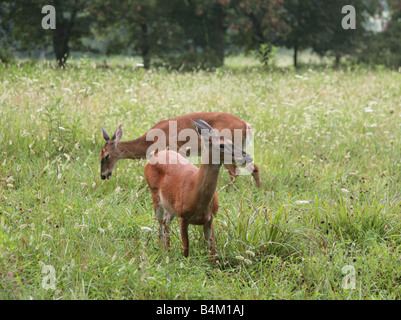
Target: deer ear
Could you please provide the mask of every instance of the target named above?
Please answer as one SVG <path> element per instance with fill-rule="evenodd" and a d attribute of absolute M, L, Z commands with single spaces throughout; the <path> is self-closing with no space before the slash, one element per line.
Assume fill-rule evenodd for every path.
<path fill-rule="evenodd" d="M 211 137 L 216 138 L 217 136 L 215 131 L 214 130 L 207 122 L 200 118 L 199 117 L 196 123 L 193 123 L 198 130 L 199 131 L 197 131 L 199 135 L 205 138 L 207 138 Z"/>
<path fill-rule="evenodd" d="M 205 138 L 209 137 L 209 129 L 202 124 L 198 122 L 194 122 L 191 118 L 191 120 L 200 139 L 201 138 Z"/>
<path fill-rule="evenodd" d="M 191 119 L 190 119 L 192 123 L 194 126 L 196 132 L 200 137 L 201 133 L 201 128 L 199 128 L 199 127 L 197 123 L 198 122 L 196 122 Z"/>
<path fill-rule="evenodd" d="M 208 129 L 208 130 L 212 132 L 213 130 L 213 129 L 207 122 L 200 118 L 198 118 L 197 122 L 203 126 L 203 127 Z"/>
<path fill-rule="evenodd" d="M 113 135 L 111 139 L 113 142 L 118 143 L 122 136 L 122 129 L 121 124 L 120 124 L 116 131 Z"/>
<path fill-rule="evenodd" d="M 102 131 L 103 137 L 106 142 L 110 140 L 110 138 L 108 134 L 102 126 Z"/>

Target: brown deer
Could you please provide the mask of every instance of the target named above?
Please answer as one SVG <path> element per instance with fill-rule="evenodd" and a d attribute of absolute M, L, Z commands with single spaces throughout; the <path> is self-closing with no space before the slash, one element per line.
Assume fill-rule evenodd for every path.
<path fill-rule="evenodd" d="M 213 243 L 214 239 L 213 226 L 213 221 L 218 209 L 218 199 L 216 190 L 220 168 L 227 159 L 243 165 L 253 162 L 252 157 L 240 148 L 236 147 L 233 143 L 222 136 L 218 136 L 209 124 L 198 118 L 198 122 L 193 122 L 197 133 L 202 140 L 201 164 L 199 169 L 186 159 L 176 152 L 171 150 L 164 150 L 159 152 L 150 159 L 145 168 L 145 177 L 151 192 L 154 208 L 159 224 L 159 239 L 164 248 L 170 248 L 170 234 L 169 227 L 172 220 L 177 217 L 179 221 L 179 227 L 183 245 L 183 255 L 187 258 L 189 249 L 188 228 L 189 224 L 202 225 L 205 239 L 213 260 L 215 253 Z"/>
<path fill-rule="evenodd" d="M 190 130 L 195 134 L 192 123 L 190 119 L 195 119 L 200 118 L 207 122 L 210 126 L 217 130 L 228 139 L 232 141 L 235 136 L 235 131 L 241 132 L 241 141 L 242 145 L 236 145 L 244 150 L 251 137 L 251 128 L 249 124 L 235 116 L 227 113 L 204 112 L 189 114 L 161 121 L 151 128 L 147 133 L 136 139 L 129 141 L 120 141 L 122 134 L 121 124 L 110 139 L 109 135 L 102 127 L 103 137 L 106 142 L 100 154 L 101 160 L 101 179 L 109 179 L 119 159 L 146 159 L 148 151 L 157 139 L 152 139 L 152 132 L 162 132 L 166 137 L 166 148 L 173 149 L 171 144 L 174 143 L 177 150 L 182 150 L 186 145 L 188 149 L 199 154 L 201 145 L 196 138 L 196 144 L 189 144 L 194 139 L 179 139 L 175 136 L 171 137 L 169 134 L 172 123 L 176 126 L 176 135 L 180 136 L 186 130 Z M 258 166 L 253 163 L 247 166 L 246 169 L 251 172 L 257 187 L 261 188 L 261 183 Z M 227 163 L 225 166 L 229 171 L 232 181 L 236 178 L 238 174 L 236 165 Z M 187 154 L 180 152 L 181 156 L 188 156 L 188 151 Z"/>

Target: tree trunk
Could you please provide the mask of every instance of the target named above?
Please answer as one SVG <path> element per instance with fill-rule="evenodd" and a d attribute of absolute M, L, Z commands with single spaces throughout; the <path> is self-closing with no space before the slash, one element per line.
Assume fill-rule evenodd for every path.
<path fill-rule="evenodd" d="M 144 67 L 145 69 L 149 69 L 150 67 L 150 46 L 149 41 L 148 28 L 146 23 L 141 23 L 142 38 L 141 45 L 141 52 L 143 60 Z"/>
<path fill-rule="evenodd" d="M 265 37 L 262 26 L 260 20 L 257 19 L 253 13 L 254 12 L 251 12 L 246 14 L 250 19 L 252 21 L 252 25 L 253 31 L 252 36 L 258 44 L 260 48 L 260 46 L 265 43 L 270 43 L 270 40 Z"/>
<path fill-rule="evenodd" d="M 293 58 L 294 67 L 297 68 L 298 52 L 298 44 L 296 43 L 294 47 L 294 51 Z"/>
<path fill-rule="evenodd" d="M 66 20 L 64 17 L 63 3 L 59 0 L 52 0 L 56 11 L 56 28 L 53 32 L 53 46 L 57 62 L 60 68 L 64 69 L 69 53 L 69 40 L 74 23 L 79 9 L 77 0 L 74 3 L 74 5 L 71 10 L 71 14 L 69 20 Z"/>
<path fill-rule="evenodd" d="M 335 58 L 335 66 L 336 68 L 339 67 L 341 58 L 341 55 L 338 53 L 336 53 Z"/>
<path fill-rule="evenodd" d="M 214 63 L 216 67 L 222 66 L 224 63 L 225 36 L 226 29 L 224 25 L 225 14 L 223 9 L 220 4 L 216 4 L 213 9 L 213 19 L 211 23 L 211 34 L 209 38 L 210 40 L 210 46 L 213 50 L 216 55 L 215 60 L 214 58 L 215 63 Z"/>
<path fill-rule="evenodd" d="M 53 46 L 56 58 L 56 60 L 60 68 L 64 69 L 69 53 L 69 47 L 68 42 L 69 38 L 63 31 L 59 24 L 56 30 L 54 30 L 53 37 Z"/>

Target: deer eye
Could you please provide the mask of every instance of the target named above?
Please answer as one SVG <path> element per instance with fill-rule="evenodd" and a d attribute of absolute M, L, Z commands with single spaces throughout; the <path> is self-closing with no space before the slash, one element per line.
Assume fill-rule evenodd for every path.
<path fill-rule="evenodd" d="M 106 161 L 107 160 L 110 158 L 110 154 L 107 154 L 105 157 Z"/>

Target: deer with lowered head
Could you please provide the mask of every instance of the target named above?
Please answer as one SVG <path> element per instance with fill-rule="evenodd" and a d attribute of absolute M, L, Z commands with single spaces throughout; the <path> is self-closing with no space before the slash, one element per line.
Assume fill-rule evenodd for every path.
<path fill-rule="evenodd" d="M 188 227 L 190 224 L 203 226 L 204 235 L 212 260 L 215 254 L 213 243 L 215 238 L 213 231 L 213 221 L 218 209 L 218 199 L 216 189 L 221 166 L 226 161 L 230 163 L 234 162 L 241 165 L 246 165 L 253 161 L 252 157 L 247 153 L 222 136 L 218 136 L 210 125 L 199 118 L 193 125 L 202 142 L 201 160 L 200 169 L 176 152 L 171 150 L 160 151 L 152 157 L 145 167 L 145 177 L 151 192 L 154 208 L 159 225 L 159 239 L 165 249 L 170 247 L 170 224 L 174 217 L 178 218 L 181 237 L 183 245 L 183 255 L 187 258 L 189 251 Z"/>
<path fill-rule="evenodd" d="M 161 121 L 151 128 L 147 133 L 136 139 L 129 141 L 120 141 L 122 134 L 121 124 L 110 139 L 106 131 L 102 128 L 103 135 L 105 143 L 100 154 L 101 160 L 101 177 L 103 180 L 111 177 L 113 171 L 119 159 L 145 159 L 147 156 L 147 152 L 154 142 L 154 139 L 146 139 L 153 130 L 158 130 L 164 133 L 167 139 L 167 147 L 171 147 L 172 142 L 169 138 L 170 124 L 175 122 L 178 135 L 186 129 L 193 129 L 192 119 L 200 118 L 207 122 L 210 126 L 222 133 L 228 139 L 232 140 L 235 135 L 235 130 L 240 131 L 242 145 L 236 146 L 245 149 L 251 137 L 251 126 L 243 120 L 233 115 L 227 113 L 207 112 L 189 114 Z M 256 164 L 252 163 L 246 166 L 246 170 L 250 171 L 258 188 L 262 187 L 259 173 L 259 169 Z M 237 166 L 233 163 L 231 164 L 224 164 L 228 170 L 233 181 L 238 175 Z M 189 139 L 185 140 L 173 139 L 176 144 L 177 150 L 187 143 Z M 197 138 L 196 145 L 190 147 L 196 148 L 199 154 L 201 150 Z M 186 156 L 184 153 L 180 155 Z"/>

